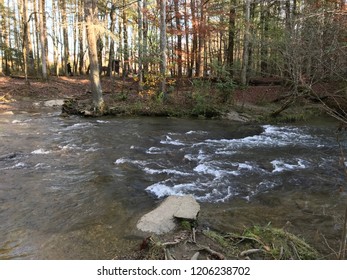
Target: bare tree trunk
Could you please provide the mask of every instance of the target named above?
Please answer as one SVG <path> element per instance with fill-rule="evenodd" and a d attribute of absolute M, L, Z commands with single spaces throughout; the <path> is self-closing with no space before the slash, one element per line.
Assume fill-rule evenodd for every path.
<path fill-rule="evenodd" d="M 23 48 L 22 46 L 23 54 L 23 59 L 24 69 L 25 79 L 28 84 L 29 84 L 28 77 L 28 40 L 27 33 L 28 27 L 27 12 L 26 7 L 27 9 L 26 3 L 27 5 L 27 0 L 22 0 L 21 7 L 21 12 L 23 28 Z"/>
<path fill-rule="evenodd" d="M 113 62 L 115 56 L 114 51 L 114 40 L 111 36 L 110 40 L 109 55 L 109 63 L 108 68 L 107 75 L 111 77 L 113 68 L 114 67 Z M 112 4 L 110 12 L 110 31 L 113 35 L 115 30 L 116 16 L 116 11 L 115 0 L 112 0 L 111 4 Z"/>
<path fill-rule="evenodd" d="M 204 52 L 205 41 L 206 27 L 205 5 L 209 4 L 208 3 L 207 1 L 201 1 L 200 10 L 200 15 L 199 26 L 198 31 L 199 29 L 198 44 L 198 48 L 196 62 L 196 76 L 198 77 L 202 77 L 203 73 L 203 59 L 202 55 Z"/>
<path fill-rule="evenodd" d="M 166 92 L 166 75 L 167 65 L 166 50 L 167 46 L 166 29 L 166 1 L 162 0 L 160 2 L 160 68 L 161 82 L 160 89 L 161 91 L 165 96 Z"/>
<path fill-rule="evenodd" d="M 246 86 L 247 82 L 247 72 L 248 68 L 249 52 L 249 39 L 250 33 L 249 35 L 250 27 L 250 1 L 252 0 L 245 0 L 245 23 L 244 36 L 243 55 L 242 65 L 241 74 L 241 84 Z"/>
<path fill-rule="evenodd" d="M 260 67 L 262 75 L 264 76 L 269 74 L 268 65 L 268 47 L 269 49 L 268 43 L 268 39 L 269 33 L 268 35 L 269 29 L 269 13 L 267 3 L 262 3 L 261 6 L 260 24 L 261 26 L 261 48 L 260 53 L 261 51 L 260 60 Z"/>
<path fill-rule="evenodd" d="M 54 71 L 56 76 L 59 76 L 59 62 L 58 58 L 59 52 L 58 47 L 57 20 L 57 4 L 55 0 L 53 0 L 52 3 L 53 22 L 53 31 L 52 29 L 53 35 L 53 55 Z"/>
<path fill-rule="evenodd" d="M 44 81 L 48 81 L 47 66 L 46 47 L 45 29 L 46 27 L 44 25 L 44 16 L 45 8 L 44 10 L 45 0 L 39 0 L 39 11 L 40 31 L 40 43 L 41 47 L 42 71 L 42 77 Z"/>
<path fill-rule="evenodd" d="M 233 75 L 234 52 L 234 50 L 235 32 L 236 6 L 236 1 L 234 0 L 230 0 L 229 20 L 228 33 L 228 40 L 227 59 L 227 68 L 231 76 Z"/>
<path fill-rule="evenodd" d="M 26 51 L 27 74 L 32 75 L 34 75 L 35 71 L 34 60 L 33 50 L 31 38 L 30 33 L 30 27 L 27 8 L 28 8 L 28 0 L 23 0 L 22 3 L 23 7 L 22 8 L 23 26 L 24 30 L 23 31 L 23 35 L 25 38 L 23 36 L 24 41 L 25 41 Z"/>
<path fill-rule="evenodd" d="M 41 64 L 40 63 L 41 60 L 39 47 L 40 45 L 39 40 L 40 42 L 39 34 L 40 34 L 39 30 L 39 26 L 38 13 L 39 15 L 38 9 L 38 5 L 37 1 L 41 1 L 39 0 L 34 0 L 33 2 L 34 10 L 34 14 L 35 32 L 35 42 L 34 47 L 35 45 L 36 59 L 36 67 L 38 72 L 39 72 Z M 30 47 L 30 43 L 29 41 L 31 37 L 30 36 L 30 31 L 28 37 L 29 49 Z"/>
<path fill-rule="evenodd" d="M 62 20 L 63 38 L 64 57 L 63 58 L 63 70 L 66 75 L 67 73 L 67 64 L 69 61 L 69 55 L 70 57 L 69 49 L 68 30 L 67 18 L 66 7 L 66 0 L 61 0 L 57 3 L 60 3 L 61 15 Z"/>
<path fill-rule="evenodd" d="M 194 66 L 196 59 L 197 50 L 198 42 L 197 29 L 196 10 L 196 4 L 195 0 L 191 0 L 191 10 L 192 18 L 193 34 L 193 38 L 191 54 L 190 60 L 191 58 L 190 73 L 187 75 L 190 77 L 194 76 Z"/>
<path fill-rule="evenodd" d="M 142 19 L 143 9 L 141 0 L 138 0 L 138 69 L 138 75 L 139 79 L 138 83 L 139 87 L 139 91 L 143 89 L 143 17 Z"/>
<path fill-rule="evenodd" d="M 148 21 L 147 12 L 148 14 L 147 7 L 147 0 L 143 0 L 143 75 L 145 78 L 147 74 L 149 69 L 148 68 Z"/>
<path fill-rule="evenodd" d="M 178 74 L 177 72 L 178 78 L 178 79 L 182 78 L 182 34 L 181 19 L 181 15 L 179 9 L 179 0 L 174 0 L 174 5 L 176 22 L 177 34 L 177 66 Z"/>
<path fill-rule="evenodd" d="M 92 89 L 93 103 L 94 109 L 96 113 L 100 113 L 102 114 L 105 110 L 105 104 L 103 99 L 101 83 L 100 84 L 99 67 L 97 51 L 97 36 L 94 25 L 97 20 L 97 11 L 96 0 L 86 0 L 84 8 L 85 14 L 86 28 L 87 34 L 87 38 L 89 50 L 90 70 L 90 77 Z"/>
<path fill-rule="evenodd" d="M 184 22 L 186 37 L 186 66 L 187 76 L 190 77 L 192 76 L 192 71 L 190 63 L 190 58 L 189 41 L 189 31 L 188 33 L 189 27 L 188 15 L 187 4 L 187 0 L 185 0 L 185 11 Z"/>
<path fill-rule="evenodd" d="M 0 23 L 0 74 L 3 74 L 3 68 L 4 70 L 3 63 L 4 62 L 3 60 L 5 55 L 4 54 L 6 50 L 7 47 L 5 43 L 5 38 L 6 34 L 5 33 L 6 27 L 6 23 L 4 5 L 4 0 L 0 0 L 0 11 L 2 12 L 0 15 L 1 18 Z"/>
<path fill-rule="evenodd" d="M 123 51 L 124 55 L 123 70 L 123 78 L 127 77 L 128 76 L 129 68 L 129 58 L 128 41 L 127 19 L 127 15 L 125 7 L 123 10 Z M 125 0 L 123 0 L 123 6 L 127 5 L 126 4 Z"/>
<path fill-rule="evenodd" d="M 79 25 L 78 32 L 79 50 L 79 73 L 80 75 L 84 74 L 84 44 L 83 35 L 84 27 L 83 16 L 84 2 L 83 0 L 79 0 L 78 5 L 78 19 Z"/>

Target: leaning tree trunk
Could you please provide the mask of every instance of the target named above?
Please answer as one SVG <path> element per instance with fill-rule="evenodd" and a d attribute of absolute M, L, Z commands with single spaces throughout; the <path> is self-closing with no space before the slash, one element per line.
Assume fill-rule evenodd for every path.
<path fill-rule="evenodd" d="M 105 110 L 105 104 L 103 99 L 101 83 L 100 84 L 99 67 L 97 51 L 97 35 L 95 31 L 94 22 L 97 16 L 97 11 L 96 0 L 86 0 L 84 9 L 85 9 L 86 32 L 89 51 L 90 69 L 90 77 L 92 89 L 93 103 L 94 110 L 96 114 L 103 114 Z"/>

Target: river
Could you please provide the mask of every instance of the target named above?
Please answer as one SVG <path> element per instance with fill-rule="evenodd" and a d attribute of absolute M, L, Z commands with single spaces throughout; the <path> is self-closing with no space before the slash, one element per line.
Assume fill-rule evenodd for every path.
<path fill-rule="evenodd" d="M 333 249 L 337 249 L 343 223 L 343 216 L 347 198 L 346 180 L 340 151 L 335 133 L 336 126 L 335 122 L 288 125 L 266 125 L 257 126 L 213 120 L 188 120 L 164 118 L 114 118 L 108 117 L 89 119 L 73 116 L 66 118 L 61 117 L 59 112 L 52 110 L 47 112 L 6 114 L 0 116 L 0 259 L 105 259 L 120 258 L 138 246 L 142 237 L 136 234 L 136 223 L 141 216 L 152 209 L 167 195 L 193 194 L 202 206 L 199 220 L 200 226 L 226 231 L 239 230 L 246 226 L 271 224 L 278 227 L 284 227 L 304 238 L 323 252 L 327 258 L 334 258 Z"/>

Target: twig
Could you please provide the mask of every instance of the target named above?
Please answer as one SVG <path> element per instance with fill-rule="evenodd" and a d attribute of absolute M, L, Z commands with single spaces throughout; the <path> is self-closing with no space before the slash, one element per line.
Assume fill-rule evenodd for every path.
<path fill-rule="evenodd" d="M 192 233 L 192 239 L 193 243 L 196 243 L 196 231 L 194 227 L 193 226 Z"/>
<path fill-rule="evenodd" d="M 346 250 L 347 232 L 347 206 L 346 208 L 344 220 L 343 232 L 342 234 L 339 253 L 339 258 L 340 260 L 345 259 Z"/>
<path fill-rule="evenodd" d="M 183 241 L 181 240 L 177 240 L 175 241 L 162 243 L 161 245 L 164 247 L 169 246 L 175 245 Z"/>
<path fill-rule="evenodd" d="M 329 244 L 327 240 L 323 234 L 320 234 L 324 241 L 324 242 L 329 249 L 335 254 L 336 258 L 337 258 L 339 257 L 339 253 L 334 250 Z"/>
<path fill-rule="evenodd" d="M 299 261 L 301 259 L 296 247 L 295 248 L 295 244 L 293 242 L 289 242 L 289 244 L 292 248 L 298 259 Z"/>
<path fill-rule="evenodd" d="M 249 250 L 242 251 L 239 255 L 240 257 L 244 257 L 249 255 L 252 254 L 258 253 L 261 252 L 265 252 L 264 250 L 260 249 L 247 249 Z"/>
<path fill-rule="evenodd" d="M 218 252 L 213 250 L 210 248 L 206 246 L 200 245 L 197 246 L 201 249 L 198 250 L 203 250 L 207 251 L 207 252 L 221 260 L 224 260 L 225 258 L 226 257 L 222 254 Z"/>

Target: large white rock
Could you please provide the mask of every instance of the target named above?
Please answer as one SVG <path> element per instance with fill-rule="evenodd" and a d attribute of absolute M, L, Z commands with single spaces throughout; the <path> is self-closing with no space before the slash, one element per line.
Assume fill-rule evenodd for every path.
<path fill-rule="evenodd" d="M 137 228 L 142 231 L 146 232 L 150 232 L 158 234 L 168 233 L 176 228 L 175 218 L 194 220 L 197 218 L 198 213 L 200 210 L 200 205 L 196 201 L 192 195 L 188 195 L 186 196 L 170 196 L 165 199 L 157 208 L 146 214 L 141 218 L 137 224 Z"/>

